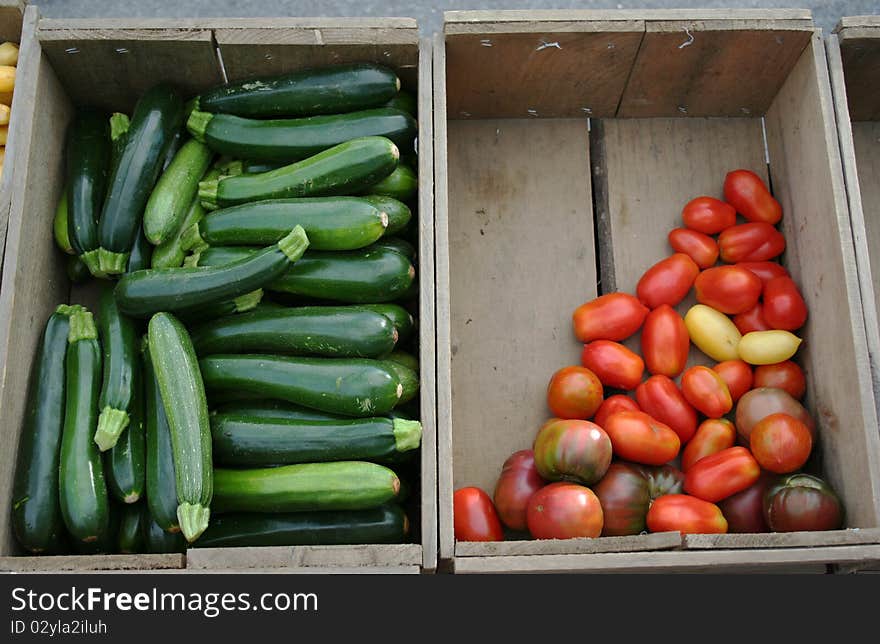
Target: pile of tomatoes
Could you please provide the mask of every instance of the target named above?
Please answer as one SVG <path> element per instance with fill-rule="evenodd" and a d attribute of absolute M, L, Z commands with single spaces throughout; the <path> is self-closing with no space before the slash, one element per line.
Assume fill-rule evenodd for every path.
<path fill-rule="evenodd" d="M 843 525 L 844 507 L 829 483 L 808 472 L 818 439 L 816 423 L 802 403 L 807 382 L 795 357 L 802 339 L 796 334 L 807 321 L 808 310 L 798 286 L 778 260 L 787 243 L 778 226 L 783 210 L 759 176 L 748 170 L 734 170 L 724 177 L 723 200 L 702 196 L 687 203 L 682 212 L 683 225 L 667 235 L 673 254 L 648 268 L 638 282 L 635 295 L 621 292 L 602 295 L 578 307 L 573 314 L 574 335 L 584 344 L 580 365 L 565 366 L 551 376 L 546 399 L 552 416 L 538 431 L 532 446 L 512 454 L 504 463 L 492 497 L 477 487 L 463 487 L 454 493 L 454 527 L 457 540 L 503 541 L 506 530 L 539 539 L 633 535 L 645 532 L 676 531 L 683 533 L 749 533 L 837 529 Z M 696 302 L 682 317 L 677 308 L 693 290 Z M 689 361 L 692 345 L 699 350 Z"/>

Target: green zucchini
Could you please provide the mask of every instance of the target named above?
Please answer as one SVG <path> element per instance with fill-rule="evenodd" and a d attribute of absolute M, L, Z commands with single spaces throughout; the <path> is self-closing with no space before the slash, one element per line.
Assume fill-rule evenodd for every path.
<path fill-rule="evenodd" d="M 264 311 L 255 311 L 214 320 L 192 329 L 192 339 L 198 356 L 216 353 L 272 353 L 337 357 L 376 357 L 390 352 L 396 344 L 397 332 L 391 321 L 382 314 L 353 307 L 298 307 Z"/>
<path fill-rule="evenodd" d="M 157 554 L 164 553 L 181 553 L 185 552 L 187 545 L 187 541 L 179 530 L 175 532 L 169 532 L 165 530 L 154 520 L 146 505 L 142 509 L 143 550 L 147 553 Z"/>
<path fill-rule="evenodd" d="M 373 304 L 391 302 L 400 298 L 409 292 L 415 280 L 416 274 L 415 268 L 408 258 L 398 252 L 384 248 L 367 248 L 350 251 L 326 252 L 308 252 L 282 276 L 264 286 L 266 290 L 329 301 L 353 304 Z M 247 247 L 211 247 L 199 253 L 194 262 L 200 266 L 220 266 L 238 261 L 253 254 L 255 249 Z"/>
<path fill-rule="evenodd" d="M 154 248 L 146 238 L 142 226 L 138 233 L 127 260 L 125 273 L 131 273 L 137 271 L 146 269 L 150 267 Z"/>
<path fill-rule="evenodd" d="M 224 414 L 216 414 L 211 416 L 212 448 L 215 464 L 226 466 L 264 466 L 348 460 L 381 460 L 398 453 L 417 449 L 420 444 L 422 429 L 418 421 L 378 417 L 324 421 L 288 420 L 272 420 Z"/>
<path fill-rule="evenodd" d="M 64 253 L 68 255 L 76 255 L 76 251 L 72 247 L 70 240 L 68 226 L 68 193 L 69 189 L 66 186 L 62 191 L 58 201 L 53 219 L 53 234 L 57 247 Z"/>
<path fill-rule="evenodd" d="M 139 337 L 134 320 L 120 312 L 112 289 L 106 287 L 100 295 L 98 316 L 99 332 L 103 354 L 103 380 L 99 403 L 100 414 L 94 436 L 94 441 L 103 453 L 113 447 L 129 423 L 129 410 L 135 397 L 139 381 L 136 375 L 140 369 Z"/>
<path fill-rule="evenodd" d="M 396 95 L 385 104 L 388 107 L 392 107 L 407 112 L 415 118 L 417 117 L 417 102 L 415 96 L 410 92 L 402 88 Z"/>
<path fill-rule="evenodd" d="M 385 230 L 384 237 L 390 237 L 395 235 L 404 229 L 411 220 L 412 216 L 412 211 L 405 203 L 387 195 L 382 195 L 370 194 L 363 197 L 365 199 L 384 212 L 385 212 L 388 218 L 388 224 Z"/>
<path fill-rule="evenodd" d="M 190 134 L 215 152 L 252 160 L 292 162 L 310 157 L 323 151 L 356 138 L 371 136 L 385 137 L 402 149 L 410 149 L 419 130 L 416 121 L 406 112 L 392 108 L 384 107 L 347 113 L 306 117 L 294 119 L 251 119 L 232 115 L 195 111 L 190 115 L 187 125 Z"/>
<path fill-rule="evenodd" d="M 100 269 L 108 275 L 121 274 L 124 270 L 141 222 L 144 209 L 160 172 L 163 159 L 175 134 L 181 127 L 183 116 L 183 102 L 176 90 L 168 84 L 161 83 L 146 91 L 136 104 L 120 160 L 111 177 L 98 228 Z"/>
<path fill-rule="evenodd" d="M 66 374 L 65 365 L 68 342 L 70 314 L 80 308 L 61 304 L 48 318 L 31 368 L 24 419 L 20 438 L 12 492 L 12 530 L 20 546 L 29 553 L 57 554 L 61 551 L 65 532 L 60 506 L 58 477 L 59 457 L 64 423 Z"/>
<path fill-rule="evenodd" d="M 212 415 L 225 414 L 241 416 L 258 419 L 303 420 L 338 420 L 346 417 L 335 414 L 310 409 L 280 400 L 264 399 L 254 399 L 229 402 L 217 407 L 212 411 Z"/>
<path fill-rule="evenodd" d="M 210 206 L 223 208 L 252 201 L 281 198 L 350 195 L 373 186 L 392 173 L 397 166 L 399 158 L 399 151 L 396 145 L 387 138 L 373 136 L 353 139 L 330 148 L 305 159 L 269 172 L 225 177 L 217 180 L 200 182 L 199 198 Z"/>
<path fill-rule="evenodd" d="M 134 503 L 124 506 L 121 510 L 121 514 L 117 542 L 117 549 L 120 554 L 134 554 L 143 552 L 144 548 L 144 528 L 142 524 L 144 518 L 143 503 Z"/>
<path fill-rule="evenodd" d="M 198 192 L 198 184 L 207 170 L 213 157 L 211 150 L 204 144 L 194 139 L 188 139 L 180 148 L 169 165 L 162 173 L 148 199 L 143 216 L 143 229 L 148 240 L 154 245 L 162 244 L 172 238 L 180 229 L 190 207 Z"/>
<path fill-rule="evenodd" d="M 76 255 L 66 256 L 65 263 L 65 271 L 69 280 L 73 284 L 82 284 L 89 280 L 92 276 L 91 272 L 82 260 Z"/>
<path fill-rule="evenodd" d="M 415 328 L 415 321 L 412 315 L 403 307 L 398 304 L 388 303 L 380 303 L 378 304 L 362 304 L 358 305 L 360 308 L 369 310 L 383 314 L 391 320 L 398 332 L 398 346 L 403 345 L 411 338 Z"/>
<path fill-rule="evenodd" d="M 105 457 L 105 469 L 109 490 L 115 499 L 126 504 L 133 504 L 143 497 L 145 490 L 146 448 L 143 374 L 139 346 L 136 355 L 137 364 L 132 378 L 133 388 L 132 399 L 129 407 L 130 419 L 126 429 Z"/>
<path fill-rule="evenodd" d="M 399 400 L 397 404 L 405 404 L 412 400 L 418 392 L 420 383 L 418 371 L 412 369 L 398 360 L 391 360 L 387 359 L 382 361 L 389 370 L 395 374 L 402 387 L 402 392 Z"/>
<path fill-rule="evenodd" d="M 399 237 L 387 237 L 379 240 L 372 245 L 375 248 L 383 248 L 395 251 L 407 257 L 410 261 L 414 263 L 416 259 L 416 251 L 414 246 L 409 242 Z"/>
<path fill-rule="evenodd" d="M 388 216 L 383 211 L 367 201 L 356 197 L 317 197 L 267 200 L 243 204 L 215 211 L 199 222 L 197 233 L 205 244 L 215 246 L 238 245 L 263 246 L 277 242 L 295 226 L 301 225 L 308 236 L 310 249 L 328 251 L 353 250 L 367 246 L 383 237 L 388 223 Z"/>
<path fill-rule="evenodd" d="M 195 196 L 190 204 L 179 230 L 163 243 L 155 247 L 152 255 L 151 268 L 176 268 L 182 266 L 187 252 L 202 242 L 199 238 L 193 238 L 193 227 L 197 225 L 205 215 L 205 210 L 199 198 Z M 205 173 L 204 179 L 215 179 L 221 177 L 222 171 L 219 167 L 213 167 Z M 196 226 L 195 233 L 199 232 Z"/>
<path fill-rule="evenodd" d="M 61 511 L 67 531 L 75 541 L 87 544 L 108 541 L 110 537 L 110 506 L 101 454 L 93 440 L 93 434 L 98 415 L 98 403 L 101 387 L 101 349 L 92 313 L 84 309 L 71 313 L 66 360 L 66 398 L 58 480 L 59 484 Z"/>
<path fill-rule="evenodd" d="M 340 461 L 336 462 L 297 464 L 270 468 L 236 469 L 217 468 L 214 473 L 215 490 L 214 505 L 216 513 L 239 512 L 288 512 L 336 510 L 360 510 L 378 507 L 395 499 L 400 491 L 401 481 L 391 469 L 378 464 L 360 461 Z"/>
<path fill-rule="evenodd" d="M 242 163 L 242 173 L 249 174 L 257 174 L 277 169 L 289 164 L 289 162 L 272 162 L 253 160 L 244 160 Z"/>
<path fill-rule="evenodd" d="M 210 425 L 204 386 L 195 354 L 187 330 L 172 314 L 156 313 L 148 324 L 148 346 L 156 379 L 168 421 L 172 441 L 178 505 L 177 516 L 181 530 L 189 543 L 195 541 L 208 525 L 213 486 Z"/>
<path fill-rule="evenodd" d="M 363 194 L 377 195 L 391 197 L 402 202 L 407 202 L 413 199 L 418 193 L 418 177 L 414 170 L 405 162 L 399 162 L 394 171 L 378 182 L 368 188 Z"/>
<path fill-rule="evenodd" d="M 254 118 L 307 116 L 317 114 L 333 114 L 380 106 L 395 96 L 400 88 L 400 80 L 392 70 L 383 66 L 367 63 L 356 63 L 301 70 L 287 74 L 241 81 L 217 87 L 198 96 L 196 109 L 216 113 L 225 113 Z"/>
<path fill-rule="evenodd" d="M 308 246 L 308 239 L 302 227 L 297 226 L 282 240 L 234 263 L 222 266 L 208 267 L 149 269 L 127 274 L 120 279 L 115 288 L 115 295 L 120 311 L 130 316 L 145 317 L 157 312 L 177 312 L 197 309 L 214 303 L 232 299 L 255 290 L 283 275 L 291 264 L 298 260 Z"/>
<path fill-rule="evenodd" d="M 199 364 L 206 388 L 215 392 L 235 391 L 284 400 L 317 410 L 353 417 L 364 417 L 384 414 L 395 407 L 403 393 L 403 387 L 395 371 L 382 361 L 360 358 L 312 358 L 256 354 L 244 355 L 218 354 L 202 358 Z"/>
<path fill-rule="evenodd" d="M 80 109 L 68 128 L 66 143 L 68 204 L 68 234 L 70 243 L 75 252 L 96 276 L 102 275 L 99 265 L 99 218 L 107 187 L 111 161 L 110 133 L 108 116 L 102 112 L 90 109 Z"/>
<path fill-rule="evenodd" d="M 268 514 L 245 512 L 214 516 L 208 528 L 194 547 L 241 547 L 319 545 L 391 544 L 404 542 L 409 533 L 409 522 L 403 509 L 397 504 L 392 503 L 365 510 L 308 512 Z"/>

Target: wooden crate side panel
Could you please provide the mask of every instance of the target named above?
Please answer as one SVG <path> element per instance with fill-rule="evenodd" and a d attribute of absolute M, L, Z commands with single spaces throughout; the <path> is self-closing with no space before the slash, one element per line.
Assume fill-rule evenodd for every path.
<path fill-rule="evenodd" d="M 137 554 L 135 555 L 84 555 L 29 557 L 0 557 L 0 571 L 21 573 L 38 572 L 58 573 L 63 572 L 145 571 L 152 570 L 179 570 L 185 568 L 185 556 L 181 554 Z"/>
<path fill-rule="evenodd" d="M 880 252 L 880 119 L 873 121 L 852 122 L 851 126 L 852 138 L 858 181 L 857 185 L 859 193 L 865 228 L 867 248 L 869 252 L 875 253 Z M 876 301 L 880 301 L 880 266 L 877 271 L 871 270 L 871 287 Z"/>
<path fill-rule="evenodd" d="M 877 80 L 880 75 L 880 25 L 875 20 L 874 24 L 853 25 L 840 29 L 838 33 L 850 114 L 853 121 L 880 120 L 880 94 L 877 90 Z"/>
<path fill-rule="evenodd" d="M 22 22 L 26 7 L 25 3 L 19 0 L 3 0 L 0 4 L 0 42 L 9 41 L 20 43 L 22 32 Z"/>
<path fill-rule="evenodd" d="M 258 568 L 294 568 L 325 567 L 364 568 L 413 565 L 420 566 L 423 558 L 421 546 L 414 544 L 394 545 L 328 546 L 209 548 L 192 548 L 187 551 L 186 566 L 189 570 L 229 569 L 248 570 Z"/>
<path fill-rule="evenodd" d="M 518 556 L 528 556 L 614 552 L 630 552 L 674 549 L 682 547 L 682 535 L 677 532 L 664 532 L 641 535 L 628 536 L 555 540 L 530 540 L 495 542 L 456 542 L 455 557 Z"/>
<path fill-rule="evenodd" d="M 691 9 L 576 10 L 480 10 L 448 11 L 444 12 L 444 24 L 446 33 L 466 25 L 479 25 L 485 30 L 500 29 L 519 23 L 546 22 L 616 21 L 625 20 L 663 21 L 678 20 L 768 21 L 792 21 L 813 22 L 810 10 L 778 8 L 745 9 L 735 8 L 711 9 L 696 8 Z"/>
<path fill-rule="evenodd" d="M 870 544 L 871 545 L 880 544 L 880 529 L 871 528 L 867 529 L 858 529 L 823 531 L 778 533 L 742 534 L 697 534 L 683 535 L 683 547 L 687 549 L 734 549 L 769 548 L 813 547 Z"/>
<path fill-rule="evenodd" d="M 41 28 L 48 30 L 103 30 L 123 28 L 145 31 L 175 29 L 244 29 L 269 31 L 276 30 L 317 29 L 417 29 L 417 22 L 414 18 L 398 17 L 277 17 L 241 18 L 207 17 L 195 18 L 62 18 L 58 19 L 46 18 L 41 19 Z"/>
<path fill-rule="evenodd" d="M 786 251 L 787 266 L 802 292 L 811 314 L 801 333 L 805 343 L 799 353 L 807 378 L 807 403 L 820 428 L 820 443 L 816 452 L 826 476 L 845 502 L 849 527 L 877 527 L 880 514 L 880 445 L 855 257 L 822 38 L 816 33 L 767 113 L 766 123 L 773 189 L 784 210 L 781 226 L 789 245 Z"/>

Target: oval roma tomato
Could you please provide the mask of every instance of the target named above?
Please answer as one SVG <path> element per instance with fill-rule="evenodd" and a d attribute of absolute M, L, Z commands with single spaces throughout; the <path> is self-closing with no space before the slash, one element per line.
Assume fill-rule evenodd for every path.
<path fill-rule="evenodd" d="M 719 502 L 718 505 L 728 523 L 728 531 L 732 533 L 765 533 L 769 531 L 764 514 L 763 501 L 766 489 L 774 477 L 768 473 L 762 472 L 760 478 L 751 486 Z"/>
<path fill-rule="evenodd" d="M 728 413 L 733 407 L 733 400 L 727 385 L 720 375 L 711 368 L 704 366 L 694 366 L 687 369 L 683 374 L 681 380 L 681 390 L 684 397 L 691 406 L 708 418 L 719 418 Z"/>
<path fill-rule="evenodd" d="M 684 476 L 682 472 L 669 465 L 654 468 L 616 460 L 601 481 L 592 488 L 599 500 L 603 510 L 604 522 L 602 536 L 615 536 L 636 535 L 647 530 L 646 519 L 648 510 L 653 500 L 667 494 L 681 494 Z"/>
<path fill-rule="evenodd" d="M 603 527 L 603 512 L 600 502 L 592 490 L 576 483 L 556 482 L 541 488 L 530 498 L 527 508 L 527 523 L 530 534 L 536 539 L 563 539 L 583 537 L 600 537 Z"/>
<path fill-rule="evenodd" d="M 713 366 L 713 370 L 720 375 L 726 384 L 730 393 L 733 403 L 735 403 L 747 392 L 753 387 L 754 377 L 750 364 L 738 359 L 720 362 Z"/>
<path fill-rule="evenodd" d="M 704 457 L 693 464 L 685 474 L 684 492 L 693 496 L 714 503 L 722 500 L 749 487 L 757 481 L 761 473 L 759 465 L 748 449 L 740 446 L 734 446 Z"/>
<path fill-rule="evenodd" d="M 812 450 L 813 441 L 809 428 L 801 421 L 788 414 L 782 413 L 775 413 L 764 418 L 755 425 L 750 435 L 750 449 L 755 459 L 763 469 L 778 474 L 787 474 L 800 469 L 808 460 Z"/>
<path fill-rule="evenodd" d="M 699 274 L 694 283 L 696 297 L 697 301 L 713 308 L 723 313 L 733 315 L 745 312 L 752 308 L 757 304 L 762 292 L 762 282 L 756 275 L 747 269 L 732 265 L 726 265 L 706 269 Z"/>
<path fill-rule="evenodd" d="M 818 437 L 815 422 L 805 407 L 787 392 L 777 388 L 762 387 L 752 389 L 740 398 L 737 404 L 735 415 L 735 423 L 738 433 L 738 439 L 741 445 L 748 446 L 750 442 L 750 437 L 754 427 L 760 420 L 774 413 L 786 413 L 796 418 L 805 424 L 810 430 L 814 443 Z"/>
<path fill-rule="evenodd" d="M 597 340 L 585 345 L 582 352 L 581 361 L 583 366 L 589 369 L 597 376 L 604 386 L 626 390 L 634 389 L 641 382 L 644 371 L 644 361 L 640 356 L 625 346 L 617 342 L 606 340 Z"/>
<path fill-rule="evenodd" d="M 673 429 L 642 411 L 620 411 L 611 415 L 606 421 L 605 430 L 610 438 L 614 454 L 624 460 L 647 465 L 662 465 L 674 459 L 679 453 L 681 441 Z"/>
<path fill-rule="evenodd" d="M 566 366 L 554 373 L 548 385 L 547 396 L 548 405 L 553 415 L 561 419 L 586 419 L 592 417 L 603 400 L 604 392 L 602 384 L 598 377 L 589 369 L 579 366 Z"/>
<path fill-rule="evenodd" d="M 716 361 L 722 361 L 739 359 L 738 346 L 742 336 L 732 320 L 724 314 L 706 305 L 696 304 L 689 309 L 684 318 L 691 342 L 705 354 Z"/>
<path fill-rule="evenodd" d="M 696 462 L 705 457 L 735 446 L 737 437 L 735 425 L 727 419 L 707 419 L 699 425 L 693 438 L 687 443 L 682 451 L 681 468 L 683 472 L 687 472 Z"/>
<path fill-rule="evenodd" d="M 635 296 L 625 293 L 619 292 L 600 296 L 578 307 L 573 314 L 573 325 L 576 338 L 581 342 L 586 343 L 602 339 L 622 342 L 640 329 L 649 310 Z"/>
<path fill-rule="evenodd" d="M 771 225 L 763 222 L 755 222 L 736 225 L 723 231 L 718 237 L 719 253 L 722 261 L 729 264 L 735 264 L 743 262 L 755 262 L 771 260 L 784 252 L 786 245 L 784 235 Z"/>
<path fill-rule="evenodd" d="M 606 431 L 594 423 L 584 420 L 568 420 L 552 419 L 543 425 L 536 436 L 533 447 L 536 468 L 541 477 L 548 481 L 570 480 L 589 485 L 601 479 L 609 467 L 612 457 L 612 444 Z"/>
<path fill-rule="evenodd" d="M 765 518 L 770 529 L 775 532 L 812 531 L 833 530 L 843 527 L 844 509 L 840 499 L 833 489 L 823 479 L 803 473 L 797 473 L 782 476 L 769 485 L 764 497 L 764 510 Z"/>
<path fill-rule="evenodd" d="M 802 340 L 790 332 L 783 330 L 769 330 L 765 331 L 755 331 L 743 335 L 737 347 L 738 356 L 746 362 L 755 365 L 764 365 L 773 364 L 785 361 L 794 356 Z"/>
<path fill-rule="evenodd" d="M 727 522 L 717 505 L 686 494 L 669 494 L 656 499 L 651 505 L 646 518 L 647 527 L 650 532 L 660 532 L 675 531 L 685 534 L 722 534 L 727 532 L 728 527 Z"/>
<path fill-rule="evenodd" d="M 751 170 L 740 169 L 728 173 L 725 178 L 723 191 L 725 200 L 730 204 L 746 219 L 753 222 L 763 222 L 773 225 L 779 222 L 782 217 L 782 208 L 778 201 L 773 197 L 763 180 Z"/>
<path fill-rule="evenodd" d="M 735 265 L 749 270 L 761 279 L 762 283 L 765 284 L 772 278 L 782 276 L 789 276 L 788 271 L 779 263 L 771 261 L 760 261 L 758 262 L 740 262 Z"/>
<path fill-rule="evenodd" d="M 671 378 L 679 375 L 684 369 L 687 362 L 690 344 L 690 339 L 687 328 L 683 319 L 674 308 L 668 305 L 662 305 L 650 311 L 645 320 L 641 337 L 641 348 L 645 364 L 650 373 L 656 375 L 665 375 Z"/>
<path fill-rule="evenodd" d="M 796 399 L 802 399 L 806 390 L 806 383 L 804 373 L 798 364 L 790 360 L 768 365 L 761 365 L 755 368 L 754 375 L 754 387 L 771 387 L 783 389 Z"/>
<path fill-rule="evenodd" d="M 714 266 L 720 254 L 716 240 L 710 236 L 688 228 L 677 228 L 669 232 L 668 237 L 669 244 L 675 252 L 688 255 L 702 270 Z"/>
<path fill-rule="evenodd" d="M 533 450 L 525 449 L 513 453 L 504 462 L 501 473 L 497 481 L 493 496 L 494 504 L 500 519 L 505 526 L 512 530 L 523 531 L 527 530 L 526 511 L 529 498 L 538 490 L 548 484 L 537 471 Z"/>
<path fill-rule="evenodd" d="M 734 324 L 742 335 L 755 331 L 761 331 L 772 330 L 772 328 L 765 320 L 763 314 L 763 306 L 759 301 L 754 307 L 745 312 L 735 315 L 733 319 Z"/>
<path fill-rule="evenodd" d="M 733 206 L 713 197 L 702 196 L 694 199 L 686 204 L 682 212 L 683 223 L 688 228 L 707 235 L 717 234 L 736 224 L 736 211 Z"/>
<path fill-rule="evenodd" d="M 763 291 L 763 312 L 765 320 L 774 329 L 793 331 L 802 327 L 806 323 L 808 312 L 806 304 L 796 284 L 790 277 L 783 276 L 771 279 L 766 284 Z"/>
<path fill-rule="evenodd" d="M 464 487 L 455 491 L 453 497 L 454 531 L 455 539 L 459 541 L 502 541 L 504 537 L 503 528 L 491 498 L 482 489 L 475 487 Z"/>
<path fill-rule="evenodd" d="M 639 300 L 651 310 L 663 304 L 674 306 L 683 300 L 690 290 L 700 270 L 698 265 L 687 255 L 682 253 L 675 253 L 651 266 L 642 276 L 636 285 L 636 294 Z"/>
<path fill-rule="evenodd" d="M 673 429 L 678 436 L 682 444 L 687 443 L 695 433 L 697 426 L 697 412 L 686 399 L 673 380 L 666 376 L 660 375 L 653 375 L 636 388 L 636 399 L 641 409 L 650 416 Z"/>
<path fill-rule="evenodd" d="M 604 428 L 608 418 L 614 413 L 621 411 L 641 411 L 635 400 L 623 394 L 615 394 L 605 399 L 600 406 L 593 418 L 593 422 Z"/>

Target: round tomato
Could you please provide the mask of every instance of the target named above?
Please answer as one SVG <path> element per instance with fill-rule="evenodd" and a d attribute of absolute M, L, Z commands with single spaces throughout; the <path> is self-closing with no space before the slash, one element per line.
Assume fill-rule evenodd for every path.
<path fill-rule="evenodd" d="M 493 497 L 495 507 L 502 523 L 512 530 L 521 531 L 527 530 L 526 511 L 528 500 L 536 492 L 548 483 L 541 477 L 536 468 L 533 450 L 528 449 L 515 452 L 504 461 L 501 473 L 497 481 Z"/>
<path fill-rule="evenodd" d="M 766 489 L 773 477 L 763 471 L 758 480 L 752 485 L 744 490 L 724 499 L 717 504 L 728 522 L 728 531 L 732 533 L 765 533 L 769 531 L 764 515 L 763 500 Z"/>
<path fill-rule="evenodd" d="M 685 474 L 684 491 L 688 494 L 709 502 L 715 503 L 747 488 L 757 481 L 761 473 L 759 465 L 747 448 L 734 446 L 704 457 L 693 464 Z"/>
<path fill-rule="evenodd" d="M 748 391 L 753 387 L 754 378 L 752 368 L 748 363 L 738 359 L 719 362 L 712 369 L 719 374 L 726 384 L 731 395 L 734 404 Z"/>
<path fill-rule="evenodd" d="M 697 412 L 685 398 L 674 381 L 664 375 L 653 375 L 636 388 L 636 399 L 641 409 L 650 416 L 673 429 L 678 436 L 682 444 L 687 443 L 696 431 L 697 423 Z"/>
<path fill-rule="evenodd" d="M 478 487 L 464 487 L 455 491 L 453 497 L 454 531 L 455 539 L 461 541 L 501 541 L 504 537 L 502 525 L 492 501 L 488 494 Z"/>
<path fill-rule="evenodd" d="M 688 330 L 682 317 L 670 305 L 662 305 L 650 311 L 645 320 L 641 336 L 641 348 L 646 367 L 651 374 L 665 375 L 671 378 L 680 374 L 684 369 L 687 362 L 690 344 Z"/>
<path fill-rule="evenodd" d="M 762 282 L 756 275 L 747 269 L 732 265 L 726 265 L 706 269 L 699 274 L 694 283 L 696 297 L 697 301 L 724 313 L 734 315 L 747 311 L 756 305 L 761 295 L 762 289 Z"/>
<path fill-rule="evenodd" d="M 609 416 L 618 411 L 641 411 L 635 400 L 623 394 L 616 394 L 606 398 L 600 406 L 593 418 L 593 422 L 604 428 Z"/>
<path fill-rule="evenodd" d="M 787 392 L 777 388 L 762 387 L 753 389 L 741 397 L 736 406 L 735 419 L 740 444 L 747 447 L 750 443 L 750 436 L 755 425 L 764 418 L 775 413 L 783 413 L 793 416 L 805 424 L 810 430 L 813 440 L 817 440 L 817 432 L 815 422 L 805 407 Z"/>
<path fill-rule="evenodd" d="M 576 338 L 581 342 L 586 343 L 601 339 L 616 341 L 622 341 L 634 334 L 640 329 L 649 310 L 635 297 L 629 294 L 620 292 L 603 295 L 578 307 L 573 314 L 573 325 Z"/>
<path fill-rule="evenodd" d="M 754 387 L 773 387 L 785 390 L 793 397 L 797 399 L 803 398 L 806 390 L 806 383 L 804 373 L 797 363 L 790 361 L 784 361 L 779 363 L 757 366 L 754 372 Z"/>
<path fill-rule="evenodd" d="M 702 196 L 694 199 L 687 203 L 682 212 L 682 219 L 686 227 L 707 235 L 714 235 L 736 224 L 736 212 L 734 206 L 712 197 Z"/>
<path fill-rule="evenodd" d="M 694 366 L 687 369 L 683 374 L 681 380 L 681 391 L 688 403 L 708 418 L 719 418 L 728 413 L 733 407 L 733 401 L 729 390 L 723 378 L 714 370 L 705 366 Z"/>
<path fill-rule="evenodd" d="M 663 304 L 674 306 L 681 302 L 688 293 L 700 271 L 699 267 L 688 255 L 681 253 L 676 253 L 656 263 L 645 272 L 637 283 L 636 292 L 639 300 L 651 310 Z"/>
<path fill-rule="evenodd" d="M 668 235 L 668 241 L 675 252 L 687 254 L 702 270 L 714 266 L 718 258 L 719 252 L 717 242 L 711 236 L 686 228 L 678 228 L 671 231 Z"/>
<path fill-rule="evenodd" d="M 754 457 L 762 468 L 768 471 L 779 474 L 791 473 L 803 467 L 810 455 L 813 442 L 810 430 L 803 422 L 785 413 L 775 413 L 764 418 L 755 425 L 750 436 L 750 448 Z"/>
<path fill-rule="evenodd" d="M 684 475 L 674 467 L 667 465 L 660 467 L 648 467 L 622 461 L 615 461 L 601 481 L 592 488 L 599 500 L 603 510 L 604 520 L 603 536 L 613 536 L 636 535 L 647 530 L 646 518 L 651 502 L 663 495 L 681 493 Z"/>
<path fill-rule="evenodd" d="M 817 477 L 801 473 L 796 473 L 783 476 L 769 485 L 764 497 L 764 512 L 767 523 L 771 530 L 777 532 L 834 530 L 842 527 L 844 518 L 844 509 L 840 499 L 833 489 L 824 481 Z"/>
<path fill-rule="evenodd" d="M 735 315 L 733 319 L 734 324 L 742 335 L 755 331 L 762 331 L 771 330 L 770 326 L 766 321 L 763 314 L 763 306 L 759 301 L 754 307 L 742 313 Z"/>
<path fill-rule="evenodd" d="M 556 482 L 542 488 L 532 495 L 527 505 L 527 523 L 530 534 L 536 539 L 563 539 L 583 537 L 600 537 L 603 527 L 603 513 L 601 505 L 594 492 L 588 488 L 574 483 Z"/>
<path fill-rule="evenodd" d="M 762 365 L 773 364 L 788 360 L 797 352 L 802 340 L 789 331 L 783 330 L 769 330 L 765 331 L 754 331 L 743 335 L 737 347 L 738 356 L 746 362 L 755 365 Z"/>
<path fill-rule="evenodd" d="M 711 358 L 717 361 L 739 359 L 737 348 L 742 336 L 732 320 L 724 314 L 708 306 L 701 304 L 696 304 L 689 309 L 684 318 L 685 324 L 692 342 L 704 353 Z"/>
<path fill-rule="evenodd" d="M 610 438 L 614 454 L 625 460 L 648 465 L 662 465 L 674 459 L 679 453 L 681 441 L 673 429 L 642 411 L 619 411 L 608 418 L 605 425 L 607 434 Z"/>
<path fill-rule="evenodd" d="M 763 222 L 756 222 L 736 225 L 723 231 L 719 236 L 718 241 L 720 257 L 724 263 L 735 264 L 742 262 L 754 262 L 770 260 L 782 254 L 786 245 L 784 235 L 771 225 Z"/>
<path fill-rule="evenodd" d="M 774 226 L 782 217 L 782 208 L 778 201 L 773 197 L 763 180 L 752 171 L 740 169 L 728 173 L 725 178 L 723 190 L 725 200 L 729 203 L 746 219 L 753 222 L 765 222 Z"/>
<path fill-rule="evenodd" d="M 617 342 L 606 340 L 597 340 L 585 345 L 582 352 L 581 361 L 583 366 L 591 370 L 599 379 L 604 386 L 626 390 L 634 389 L 641 382 L 644 370 L 644 361 L 640 356 L 623 345 Z"/>
<path fill-rule="evenodd" d="M 722 534 L 727 532 L 727 522 L 718 506 L 695 497 L 684 494 L 669 494 L 656 499 L 652 504 L 648 512 L 646 521 L 649 532 L 660 532 L 675 531 L 685 534 Z"/>
<path fill-rule="evenodd" d="M 612 444 L 606 431 L 594 423 L 584 420 L 568 420 L 552 419 L 543 425 L 536 436 L 533 447 L 536 468 L 541 477 L 548 481 L 570 480 L 589 485 L 601 479 L 609 467 L 612 456 Z"/>
<path fill-rule="evenodd" d="M 772 278 L 780 276 L 789 276 L 788 271 L 779 263 L 771 261 L 760 261 L 758 262 L 740 262 L 735 265 L 749 270 L 761 279 L 762 283 L 765 284 Z"/>
<path fill-rule="evenodd" d="M 700 424 L 694 436 L 687 444 L 682 451 L 681 468 L 683 472 L 687 472 L 696 462 L 705 457 L 734 446 L 736 442 L 736 427 L 727 419 L 707 419 Z"/>
<path fill-rule="evenodd" d="M 548 385 L 547 396 L 548 405 L 555 416 L 562 419 L 586 419 L 592 417 L 603 400 L 604 393 L 602 383 L 594 373 L 585 367 L 577 366 L 567 366 L 554 373 Z"/>
<path fill-rule="evenodd" d="M 782 276 L 769 280 L 763 290 L 763 312 L 765 320 L 772 328 L 793 331 L 799 329 L 805 324 L 808 313 L 806 304 L 796 284 L 790 277 Z"/>

